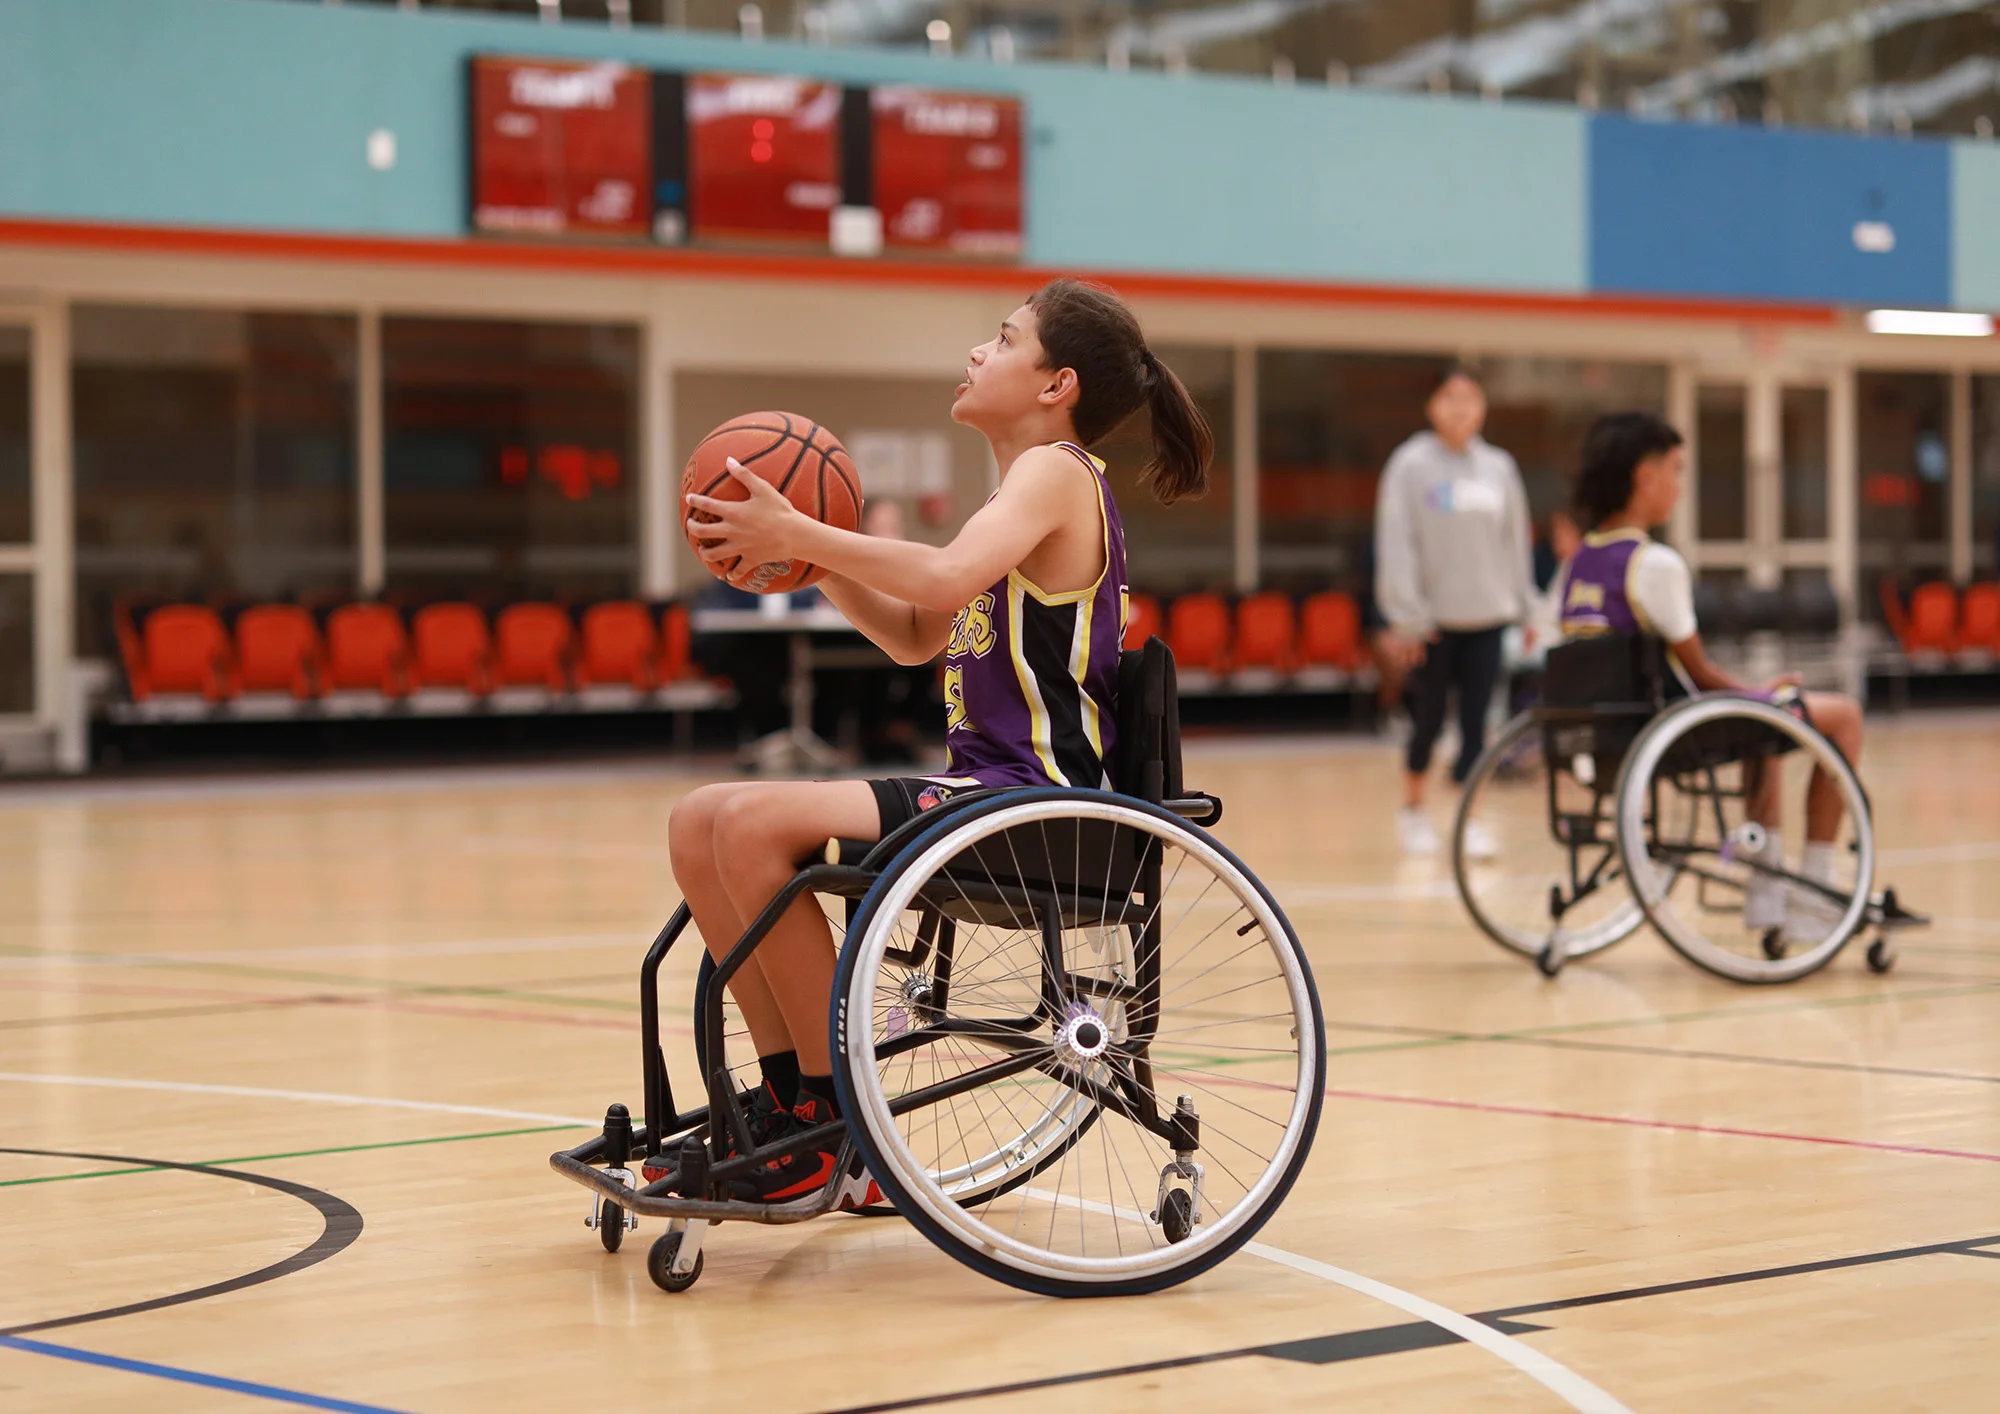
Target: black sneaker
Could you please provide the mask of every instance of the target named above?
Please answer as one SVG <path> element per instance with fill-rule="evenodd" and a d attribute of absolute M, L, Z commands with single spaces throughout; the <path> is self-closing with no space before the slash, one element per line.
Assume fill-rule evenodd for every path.
<path fill-rule="evenodd" d="M 759 1146 L 767 1142 L 771 1127 L 781 1119 L 789 1120 L 789 1113 L 766 1082 L 743 1090 L 738 1098 L 746 1113 L 747 1126 L 753 1146 Z M 640 1170 L 646 1182 L 653 1182 L 671 1170 L 671 1156 L 666 1152 L 646 1162 Z M 736 1157 L 735 1141 L 725 1130 L 721 1137 L 721 1158 Z"/>
<path fill-rule="evenodd" d="M 883 1198 L 856 1153 L 849 1160 L 845 1171 L 836 1181 L 834 1177 L 845 1142 L 839 1135 L 832 1135 L 813 1148 L 761 1166 L 732 1186 L 732 1198 L 781 1208 L 806 1207 L 815 1202 L 830 1180 L 840 1184 L 833 1206 L 841 1210 L 881 1204 Z M 778 1116 L 760 1144 L 778 1143 L 829 1122 L 833 1117 L 823 1100 L 803 1092 L 799 1102 L 788 1114 Z"/>

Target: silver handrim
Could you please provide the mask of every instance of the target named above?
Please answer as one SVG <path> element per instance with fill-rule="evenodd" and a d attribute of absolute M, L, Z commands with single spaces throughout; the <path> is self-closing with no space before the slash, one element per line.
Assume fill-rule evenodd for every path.
<path fill-rule="evenodd" d="M 1478 927 L 1495 941 L 1531 958 L 1559 939 L 1564 958 L 1585 957 L 1623 940 L 1639 927 L 1645 916 L 1618 876 L 1623 869 L 1609 869 L 1593 893 L 1567 909 L 1559 923 L 1551 917 L 1550 888 L 1571 889 L 1569 852 L 1551 836 L 1547 774 L 1551 765 L 1541 757 L 1539 725 L 1530 712 L 1515 716 L 1481 756 L 1460 797 L 1452 838 L 1454 877 L 1461 898 Z M 1493 860 L 1472 859 L 1466 841 L 1475 821 L 1495 838 L 1499 851 Z M 1580 862 L 1586 874 L 1600 857 L 1615 864 L 1615 840 L 1583 851 Z M 1513 781 L 1502 780 L 1503 772 L 1517 762 L 1523 774 Z M 1572 781 L 1558 788 L 1580 789 Z"/>
<path fill-rule="evenodd" d="M 886 882 L 850 974 L 842 1033 L 855 1114 L 894 1180 L 931 1221 L 971 1248 L 1026 1273 L 1086 1284 L 1127 1281 L 1194 1262 L 1258 1220 L 1297 1158 L 1314 1106 L 1320 1044 L 1310 986 L 1287 926 L 1253 881 L 1196 830 L 1110 799 L 1035 800 L 982 815 L 945 834 Z M 1162 888 L 1150 904 L 1123 900 L 1108 929 L 1152 923 L 1160 934 L 1159 1025 L 1144 1053 L 1154 1068 L 1151 1094 L 1164 1114 L 1186 1093 L 1200 1111 L 1205 1220 L 1183 1241 L 1169 1241 L 1150 1217 L 1171 1151 L 1162 1139 L 1092 1100 L 1097 1125 L 1025 1186 L 967 1202 L 964 1186 L 997 1187 L 993 1158 L 1008 1146 L 972 1135 L 1028 1129 L 1021 1118 L 1065 1111 L 1066 1101 L 1025 1108 L 1003 1080 L 898 1116 L 891 1101 L 996 1059 L 974 1036 L 926 1047 L 924 1061 L 877 1060 L 876 1047 L 885 1032 L 879 974 L 888 948 L 908 948 L 912 903 L 955 888 L 947 867 L 998 836 L 1014 859 L 1038 837 L 1052 860 L 1051 829 L 1080 820 L 1126 827 L 1162 853 Z M 1092 961 L 1088 939 L 1106 926 L 1067 923 L 1059 930 L 1065 983 L 1054 983 L 1073 1023 L 1079 1006 L 1105 1025 L 1104 1050 L 1088 1055 L 1089 1027 L 1081 1042 L 1066 1042 L 1055 1018 L 1045 1017 L 1031 1039 L 1036 1060 L 1108 1088 L 1133 1079 L 1139 1041 L 1129 1032 L 1144 1001 L 1094 1007 L 1089 983 L 1112 981 L 1117 965 Z M 1001 922 L 969 924 L 959 944 L 985 975 L 952 995 L 952 1014 L 977 1030 L 1016 1022 L 1032 1009 L 1047 969 L 1035 920 L 1011 915 Z M 1024 1073 L 1035 1093 L 1082 1093 L 1038 1067 Z M 1107 864 L 1104 896 L 1129 895 L 1127 881 Z M 964 1170 L 973 1173 L 956 1191 L 939 1176 Z M 1075 1121 L 1049 1127 L 1055 1145 Z M 954 1145 L 971 1157 L 949 1162 Z"/>
<path fill-rule="evenodd" d="M 1787 710 L 1742 696 L 1695 699 L 1663 714 L 1636 740 L 1620 778 L 1618 797 L 1618 846 L 1635 896 L 1656 930 L 1677 950 L 1699 966 L 1732 980 L 1763 983 L 1790 981 L 1824 966 L 1860 927 L 1872 890 L 1874 851 L 1866 798 L 1849 764 L 1825 737 Z M 1844 815 L 1834 857 L 1839 873 L 1827 886 L 1833 898 L 1798 884 L 1787 886 L 1817 908 L 1808 937 L 1777 958 L 1760 951 L 1768 930 L 1745 921 L 1749 880 L 1762 871 L 1730 837 L 1741 837 L 1748 823 L 1736 796 L 1724 797 L 1720 821 L 1706 780 L 1673 770 L 1672 752 L 1699 729 L 1732 720 L 1760 724 L 1788 738 L 1799 749 L 1794 757 L 1776 757 L 1789 858 L 1780 867 L 1797 878 L 1803 837 L 1804 784 L 1816 767 L 1825 770 L 1840 793 Z M 1744 768 L 1738 763 L 1716 767 L 1715 781 L 1726 790 L 1741 790 Z M 1660 821 L 1648 821 L 1657 793 Z"/>

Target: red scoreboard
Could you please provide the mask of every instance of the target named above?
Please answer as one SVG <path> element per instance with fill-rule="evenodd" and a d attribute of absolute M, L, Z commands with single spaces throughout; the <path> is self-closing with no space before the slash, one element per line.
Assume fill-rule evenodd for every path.
<path fill-rule="evenodd" d="M 651 212 L 651 77 L 622 64 L 479 58 L 472 61 L 472 224 L 476 230 L 498 233 L 643 237 L 649 233 Z"/>
<path fill-rule="evenodd" d="M 581 237 L 830 249 L 837 216 L 844 234 L 842 254 L 899 253 L 1016 259 L 1023 249 L 1023 110 L 1018 98 L 903 86 L 847 87 L 808 77 L 767 74 L 649 72 L 620 65 L 486 56 L 471 61 L 471 226 L 481 233 L 563 239 Z M 850 233 L 878 228 L 881 235 L 854 243 Z"/>
<path fill-rule="evenodd" d="M 877 87 L 871 92 L 874 157 L 874 204 L 882 213 L 886 247 L 983 255 L 1018 255 L 1022 248 L 1021 102 L 1011 98 L 907 87 Z"/>

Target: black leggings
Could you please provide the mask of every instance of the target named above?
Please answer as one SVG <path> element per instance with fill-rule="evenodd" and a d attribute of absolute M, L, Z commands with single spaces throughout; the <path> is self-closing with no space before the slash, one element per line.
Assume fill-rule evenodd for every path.
<path fill-rule="evenodd" d="M 1448 694 L 1457 689 L 1461 746 L 1451 777 L 1462 785 L 1485 745 L 1486 716 L 1501 668 L 1503 626 L 1471 631 L 1441 630 L 1438 640 L 1427 645 L 1426 658 L 1411 674 L 1407 694 L 1413 723 L 1406 756 L 1407 769 L 1414 775 L 1426 772 L 1445 718 Z"/>

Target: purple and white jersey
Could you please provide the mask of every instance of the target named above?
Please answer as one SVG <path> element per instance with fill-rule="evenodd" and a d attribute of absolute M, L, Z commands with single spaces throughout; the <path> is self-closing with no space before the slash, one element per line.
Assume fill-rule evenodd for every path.
<path fill-rule="evenodd" d="M 1559 603 L 1561 629 L 1566 638 L 1611 634 L 1632 635 L 1649 631 L 1630 594 L 1630 578 L 1636 555 L 1650 542 L 1644 531 L 1628 530 L 1607 534 L 1589 533 L 1572 557 L 1564 576 Z"/>
<path fill-rule="evenodd" d="M 1058 443 L 1082 462 L 1096 480 L 1105 545 L 1105 569 L 1093 585 L 1067 593 L 1045 593 L 1017 569 L 958 611 L 944 659 L 949 771 L 931 779 L 945 785 L 992 787 L 1050 785 L 1105 788 L 1116 737 L 1116 692 L 1128 597 L 1126 550 L 1121 520 L 1104 475 L 1104 464 L 1076 444 Z"/>

